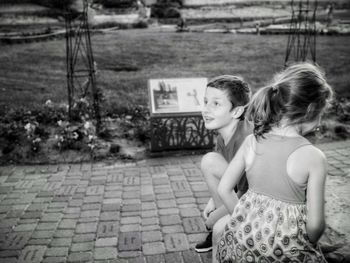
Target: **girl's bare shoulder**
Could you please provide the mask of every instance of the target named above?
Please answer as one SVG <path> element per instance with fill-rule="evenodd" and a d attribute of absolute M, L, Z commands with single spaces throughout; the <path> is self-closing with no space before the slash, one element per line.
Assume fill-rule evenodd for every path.
<path fill-rule="evenodd" d="M 291 154 L 290 159 L 292 159 L 297 162 L 301 164 L 305 164 L 306 167 L 314 168 L 319 167 L 317 168 L 326 167 L 327 163 L 327 160 L 325 154 L 318 148 L 311 144 L 307 145 L 305 145 L 297 149 Z"/>

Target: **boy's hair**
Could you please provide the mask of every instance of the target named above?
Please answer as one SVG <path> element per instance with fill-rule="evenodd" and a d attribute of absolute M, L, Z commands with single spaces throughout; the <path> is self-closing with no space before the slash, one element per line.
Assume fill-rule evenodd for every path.
<path fill-rule="evenodd" d="M 247 110 L 247 116 L 253 120 L 254 124 L 254 135 L 258 137 L 270 131 L 272 127 L 278 125 L 283 117 L 288 122 L 288 126 L 307 122 L 311 122 L 317 119 L 325 108 L 332 97 L 333 93 L 332 89 L 327 82 L 323 71 L 316 65 L 306 62 L 292 64 L 281 72 L 276 74 L 271 85 L 260 89 L 255 93 Z"/>
<path fill-rule="evenodd" d="M 232 106 L 232 109 L 238 106 L 244 106 L 249 102 L 251 95 L 251 91 L 247 83 L 241 77 L 230 75 L 222 75 L 214 78 L 213 78 L 208 82 L 207 87 L 210 87 L 225 91 L 227 92 L 228 97 L 231 102 Z"/>

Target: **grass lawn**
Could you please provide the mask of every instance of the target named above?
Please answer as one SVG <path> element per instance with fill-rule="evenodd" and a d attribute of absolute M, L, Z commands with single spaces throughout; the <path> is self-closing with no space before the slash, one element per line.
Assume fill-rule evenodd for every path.
<path fill-rule="evenodd" d="M 92 39 L 94 54 L 98 69 L 97 82 L 102 89 L 109 105 L 115 109 L 128 108 L 138 105 L 148 105 L 147 80 L 153 78 L 212 77 L 221 74 L 238 74 L 244 77 L 251 85 L 254 90 L 266 84 L 273 74 L 283 67 L 287 39 L 288 35 L 252 35 L 230 34 L 156 32 L 151 29 L 123 30 L 107 34 L 93 34 Z M 0 53 L 0 104 L 12 107 L 43 105 L 48 98 L 54 102 L 67 102 L 65 56 L 65 39 L 44 42 L 12 45 L 2 45 Z M 350 65 L 349 61 L 350 49 L 350 36 L 317 36 L 317 61 L 325 70 L 329 81 L 336 91 L 337 97 L 350 98 L 349 79 Z"/>

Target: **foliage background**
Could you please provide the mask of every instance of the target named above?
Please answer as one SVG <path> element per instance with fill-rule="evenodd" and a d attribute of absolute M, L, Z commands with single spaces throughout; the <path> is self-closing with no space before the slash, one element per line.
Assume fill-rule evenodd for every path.
<path fill-rule="evenodd" d="M 287 39 L 287 35 L 253 35 L 231 34 L 153 32 L 152 29 L 140 30 L 135 29 L 107 34 L 93 34 L 92 41 L 95 60 L 97 64 L 97 84 L 103 91 L 106 101 L 105 110 L 113 112 L 130 110 L 136 105 L 148 106 L 147 80 L 153 78 L 192 77 L 211 77 L 222 74 L 237 74 L 243 76 L 251 85 L 253 91 L 266 84 L 271 78 L 273 73 L 283 68 Z M 11 107 L 30 107 L 42 105 L 49 99 L 56 103 L 67 103 L 65 55 L 65 40 L 61 40 L 25 44 L 7 45 L 1 46 L 0 59 L 0 105 Z M 348 73 L 350 69 L 349 57 L 350 51 L 350 36 L 318 36 L 317 41 L 317 63 L 325 70 L 328 80 L 335 90 L 338 98 L 350 98 L 350 77 Z"/>
<path fill-rule="evenodd" d="M 288 35 L 264 35 L 187 32 L 180 33 L 150 24 L 147 29 L 100 31 L 96 30 L 92 31 L 92 45 L 97 66 L 97 86 L 102 90 L 104 97 L 102 106 L 104 125 L 109 126 L 100 133 L 102 141 L 96 137 L 95 127 L 89 120 L 90 111 L 83 102 L 84 111 L 77 111 L 79 121 L 67 123 L 67 108 L 66 59 L 65 40 L 61 38 L 44 42 L 37 42 L 8 45 L 0 43 L 0 161 L 32 162 L 34 158 L 38 162 L 50 162 L 70 150 L 76 151 L 74 157 L 67 155 L 63 161 L 72 160 L 78 155 L 78 160 L 87 160 L 98 151 L 111 154 L 119 154 L 122 149 L 131 147 L 121 147 L 121 139 L 128 142 L 135 141 L 137 145 L 146 146 L 149 138 L 148 80 L 154 78 L 212 77 L 223 74 L 242 75 L 250 84 L 253 91 L 267 84 L 275 72 L 283 68 Z M 336 91 L 337 100 L 323 125 L 323 134 L 328 140 L 348 138 L 350 129 L 349 78 L 348 74 L 350 67 L 348 60 L 350 51 L 349 44 L 350 36 L 329 36 L 319 35 L 317 39 L 317 61 L 325 70 L 329 81 Z M 45 4 L 45 0 L 38 1 L 47 5 L 56 5 L 57 0 Z M 10 29 L 23 31 L 23 26 Z M 349 12 L 341 12 L 345 17 L 349 17 Z M 70 4 L 68 0 L 59 4 Z M 41 12 L 52 10 L 44 8 Z"/>

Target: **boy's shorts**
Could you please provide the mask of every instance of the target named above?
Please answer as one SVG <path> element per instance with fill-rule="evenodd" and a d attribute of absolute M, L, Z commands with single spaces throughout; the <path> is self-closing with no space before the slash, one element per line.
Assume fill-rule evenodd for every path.
<path fill-rule="evenodd" d="M 247 179 L 245 173 L 240 180 L 235 188 L 234 187 L 235 192 L 238 192 L 239 191 L 243 193 L 243 194 L 247 192 L 248 188 L 249 188 Z"/>

